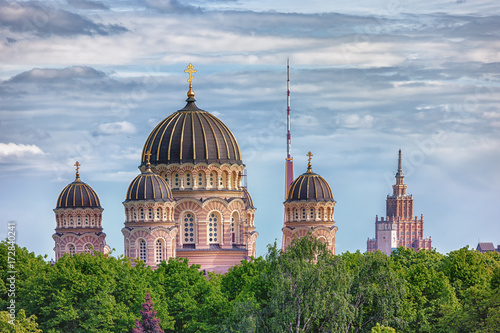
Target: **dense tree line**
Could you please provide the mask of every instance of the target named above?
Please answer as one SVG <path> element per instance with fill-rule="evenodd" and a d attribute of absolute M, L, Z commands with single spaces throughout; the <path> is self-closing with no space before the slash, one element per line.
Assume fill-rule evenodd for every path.
<path fill-rule="evenodd" d="M 139 261 L 133 268 L 128 258 L 86 254 L 64 257 L 52 266 L 46 259 L 16 245 L 16 327 L 8 323 L 9 286 L 8 249 L 10 245 L 5 241 L 0 244 L 0 331 L 8 332 L 131 332 L 140 318 L 145 298 L 148 292 L 161 328 L 166 332 L 500 332 L 500 255 L 496 253 L 482 253 L 465 248 L 444 255 L 434 251 L 422 251 L 400 248 L 389 257 L 381 253 L 345 253 L 333 256 L 319 241 L 306 237 L 295 242 L 284 253 L 275 245 L 269 246 L 267 255 L 244 262 L 222 275 L 203 272 L 183 259 L 170 259 L 154 271 Z"/>

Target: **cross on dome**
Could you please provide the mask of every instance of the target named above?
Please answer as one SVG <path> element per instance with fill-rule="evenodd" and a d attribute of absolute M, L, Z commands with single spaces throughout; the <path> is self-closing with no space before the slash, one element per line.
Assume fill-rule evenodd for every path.
<path fill-rule="evenodd" d="M 189 78 L 188 78 L 187 82 L 189 82 L 189 90 L 187 94 L 188 98 L 192 98 L 194 97 L 194 93 L 192 89 L 192 83 L 193 77 L 194 79 L 193 73 L 197 73 L 197 71 L 191 63 L 190 63 L 184 71 L 184 72 L 189 74 Z"/>
<path fill-rule="evenodd" d="M 76 163 L 74 165 L 76 168 L 76 177 L 78 180 L 80 176 L 79 173 L 79 168 L 81 165 L 77 160 Z"/>

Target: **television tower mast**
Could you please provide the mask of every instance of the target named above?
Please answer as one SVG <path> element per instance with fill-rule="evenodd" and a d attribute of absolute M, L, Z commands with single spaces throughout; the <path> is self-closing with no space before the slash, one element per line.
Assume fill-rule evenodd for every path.
<path fill-rule="evenodd" d="M 287 155 L 286 159 L 285 188 L 285 200 L 287 195 L 289 188 L 294 179 L 293 164 L 293 158 L 291 155 L 291 131 L 290 110 L 291 112 L 290 105 L 290 86 L 289 63 L 289 58 L 287 58 Z"/>

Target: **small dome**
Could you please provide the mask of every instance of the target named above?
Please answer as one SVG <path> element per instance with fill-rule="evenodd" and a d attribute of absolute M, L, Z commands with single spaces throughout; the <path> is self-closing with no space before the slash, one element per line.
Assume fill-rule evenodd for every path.
<path fill-rule="evenodd" d="M 78 173 L 75 181 L 69 184 L 63 189 L 58 198 L 56 208 L 101 208 L 99 199 L 95 191 L 88 185 L 80 180 Z"/>
<path fill-rule="evenodd" d="M 198 108 L 194 102 L 194 98 L 189 98 L 188 102 L 184 108 L 174 113 L 159 123 L 149 136 L 144 146 L 141 159 L 142 165 L 146 165 L 146 152 L 151 152 L 150 162 L 152 165 L 176 163 L 217 163 L 242 164 L 241 152 L 238 144 L 233 134 L 225 124 L 212 114 Z"/>
<path fill-rule="evenodd" d="M 172 193 L 168 184 L 162 177 L 154 173 L 148 168 L 146 171 L 136 177 L 131 183 L 128 188 L 125 202 L 132 201 L 169 201 L 172 197 Z"/>
<path fill-rule="evenodd" d="M 243 188 L 244 198 L 245 203 L 246 201 L 246 206 L 247 210 L 249 208 L 253 209 L 255 208 L 254 205 L 253 200 L 250 194 L 246 188 Z"/>
<path fill-rule="evenodd" d="M 330 187 L 326 180 L 318 174 L 314 173 L 309 164 L 307 172 L 301 175 L 292 182 L 287 195 L 286 202 L 297 201 L 335 201 Z"/>

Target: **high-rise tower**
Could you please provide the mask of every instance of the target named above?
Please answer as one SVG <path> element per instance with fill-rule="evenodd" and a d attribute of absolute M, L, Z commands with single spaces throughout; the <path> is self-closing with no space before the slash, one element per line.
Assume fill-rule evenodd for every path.
<path fill-rule="evenodd" d="M 421 215 L 419 219 L 416 215 L 413 219 L 413 198 L 411 194 L 407 194 L 407 186 L 404 182 L 404 174 L 402 168 L 401 150 L 399 150 L 398 163 L 398 169 L 395 177 L 397 182 L 393 186 L 393 194 L 387 196 L 386 203 L 386 218 L 376 216 L 375 225 L 376 234 L 374 239 L 367 239 L 367 251 L 372 252 L 378 250 L 390 255 L 393 250 L 400 246 L 417 249 L 432 249 L 432 241 L 430 237 L 423 239 L 424 226 L 423 215 Z"/>

